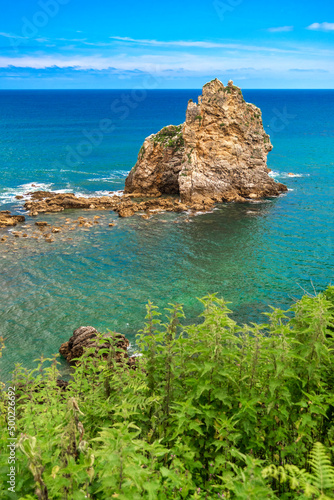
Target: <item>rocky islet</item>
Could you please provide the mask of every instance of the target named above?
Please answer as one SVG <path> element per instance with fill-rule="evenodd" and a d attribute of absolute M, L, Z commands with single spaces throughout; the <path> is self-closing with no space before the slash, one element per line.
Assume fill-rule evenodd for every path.
<path fill-rule="evenodd" d="M 183 124 L 166 126 L 159 132 L 148 137 L 140 150 L 137 162 L 126 179 L 124 195 L 120 196 L 110 193 L 110 196 L 78 196 L 72 193 L 57 193 L 49 191 L 37 191 L 18 197 L 24 201 L 24 208 L 29 216 L 35 217 L 40 214 L 48 214 L 77 209 L 90 211 L 103 210 L 115 211 L 120 217 L 129 217 L 139 212 L 144 219 L 148 219 L 155 213 L 164 211 L 177 212 L 211 210 L 216 202 L 239 202 L 276 196 L 287 191 L 287 186 L 274 181 L 269 175 L 270 170 L 267 166 L 267 155 L 272 149 L 270 138 L 264 131 L 260 109 L 244 100 L 241 90 L 230 81 L 226 87 L 216 78 L 205 85 L 197 104 L 190 100 L 186 112 L 186 120 Z M 8 211 L 1 211 L 0 216 L 0 228 L 10 228 L 25 221 L 24 215 L 13 215 Z M 48 224 L 40 220 L 35 226 L 41 231 L 46 242 L 52 243 L 56 234 L 64 230 L 60 227 L 51 227 L 47 230 Z M 75 223 L 80 227 L 88 229 L 98 221 L 91 221 L 84 217 L 79 217 Z M 30 237 L 25 231 L 11 231 L 14 237 Z M 8 237 L 2 236 L 1 241 L 6 242 Z M 114 222 L 109 222 L 109 227 L 113 226 Z M 34 232 L 32 237 L 38 238 Z"/>
<path fill-rule="evenodd" d="M 273 147 L 268 136 L 264 131 L 260 109 L 244 100 L 241 89 L 230 81 L 226 87 L 217 79 L 205 84 L 197 103 L 190 100 L 188 104 L 185 123 L 177 126 L 169 125 L 146 139 L 139 153 L 137 162 L 125 181 L 125 193 L 157 196 L 163 194 L 178 194 L 181 202 L 195 209 L 221 202 L 242 201 L 276 196 L 288 190 L 286 186 L 276 182 L 268 175 L 270 171 L 267 166 L 267 156 Z"/>

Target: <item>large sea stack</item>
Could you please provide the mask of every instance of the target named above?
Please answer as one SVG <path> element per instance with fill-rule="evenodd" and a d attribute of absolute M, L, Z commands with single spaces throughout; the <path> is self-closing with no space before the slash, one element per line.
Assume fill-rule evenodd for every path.
<path fill-rule="evenodd" d="M 267 155 L 272 149 L 270 138 L 264 131 L 260 109 L 244 100 L 241 90 L 230 81 L 226 87 L 217 79 L 205 84 L 197 104 L 189 100 L 185 123 L 177 126 L 169 125 L 156 134 L 149 136 L 145 141 L 138 155 L 138 160 L 126 180 L 125 193 L 135 193 L 141 196 L 158 196 L 162 194 L 179 194 L 182 202 L 192 205 L 226 201 L 242 201 L 246 198 L 262 198 L 276 196 L 288 190 L 286 186 L 276 182 L 268 175 L 270 171 L 267 167 Z"/>

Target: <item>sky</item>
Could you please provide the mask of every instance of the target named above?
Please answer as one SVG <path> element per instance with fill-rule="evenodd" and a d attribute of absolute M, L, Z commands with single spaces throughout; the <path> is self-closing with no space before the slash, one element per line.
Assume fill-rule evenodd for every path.
<path fill-rule="evenodd" d="M 0 0 L 1 15 L 0 24 L 0 89 L 97 89 L 126 88 L 169 89 L 173 88 L 198 89 L 206 82 L 217 77 L 225 83 L 231 78 L 240 87 L 249 89 L 274 88 L 334 89 L 334 0 L 213 0 L 123 1 L 103 0 Z"/>

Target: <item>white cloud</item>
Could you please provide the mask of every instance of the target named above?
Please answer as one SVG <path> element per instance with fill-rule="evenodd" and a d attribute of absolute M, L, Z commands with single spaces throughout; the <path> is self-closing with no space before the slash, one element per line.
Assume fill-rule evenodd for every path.
<path fill-rule="evenodd" d="M 289 32 L 293 31 L 294 27 L 292 26 L 282 26 L 280 27 L 276 27 L 268 28 L 268 30 L 266 31 L 273 33 L 285 32 Z"/>
<path fill-rule="evenodd" d="M 244 44 L 234 43 L 209 42 L 203 41 L 185 41 L 181 40 L 169 41 L 165 41 L 145 39 L 137 39 L 126 37 L 118 37 L 112 36 L 111 39 L 117 41 L 133 44 L 154 47 L 167 47 L 190 48 L 220 49 L 236 50 L 278 53 L 295 53 L 299 51 L 292 49 L 281 49 L 276 47 L 256 46 Z"/>
<path fill-rule="evenodd" d="M 4 32 L 0 32 L 0 36 L 7 38 L 16 39 L 24 39 L 25 37 L 17 35 Z"/>
<path fill-rule="evenodd" d="M 8 67 L 42 69 L 55 67 L 62 68 L 71 68 L 79 70 L 106 70 L 113 68 L 122 71 L 139 71 L 160 74 L 167 71 L 176 72 L 189 71 L 199 75 L 208 72 L 217 73 L 227 71 L 227 68 L 249 68 L 250 55 L 242 50 L 237 53 L 231 53 L 215 55 L 204 54 L 200 55 L 187 52 L 172 52 L 164 54 L 147 54 L 139 55 L 120 54 L 105 56 L 96 54 L 88 55 L 27 55 L 18 57 L 0 56 L 0 68 L 10 68 Z M 331 56 L 320 57 L 319 52 L 317 59 L 309 59 L 308 54 L 273 54 L 269 59 L 267 54 L 258 54 L 251 60 L 255 71 L 288 71 L 292 68 L 298 68 L 306 70 L 327 68 L 330 72 L 334 71 L 334 61 Z"/>
<path fill-rule="evenodd" d="M 314 23 L 307 27 L 306 29 L 316 31 L 334 31 L 334 23 L 322 22 L 324 23 Z"/>
<path fill-rule="evenodd" d="M 151 39 L 135 39 L 127 37 L 120 37 L 114 36 L 110 39 L 126 42 L 134 43 L 142 45 L 157 46 L 164 46 L 168 47 L 172 46 L 185 47 L 212 48 L 219 48 L 223 46 L 223 44 L 213 42 L 197 41 L 163 41 Z"/>

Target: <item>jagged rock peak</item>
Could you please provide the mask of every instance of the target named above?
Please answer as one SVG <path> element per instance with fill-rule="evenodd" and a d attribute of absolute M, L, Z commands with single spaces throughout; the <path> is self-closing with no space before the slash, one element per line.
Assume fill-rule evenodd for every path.
<path fill-rule="evenodd" d="M 269 170 L 266 165 L 267 155 L 273 148 L 269 137 L 264 131 L 260 109 L 244 100 L 241 89 L 229 81 L 226 87 L 217 78 L 205 84 L 196 104 L 191 98 L 187 106 L 185 123 L 177 126 L 169 125 L 146 139 L 139 153 L 137 162 L 126 179 L 125 188 L 126 193 L 137 193 L 143 195 L 180 194 L 182 202 L 190 204 L 210 203 L 225 201 L 241 201 L 247 198 L 259 198 L 277 195 L 287 190 L 286 186 L 275 182 L 268 174 Z"/>

